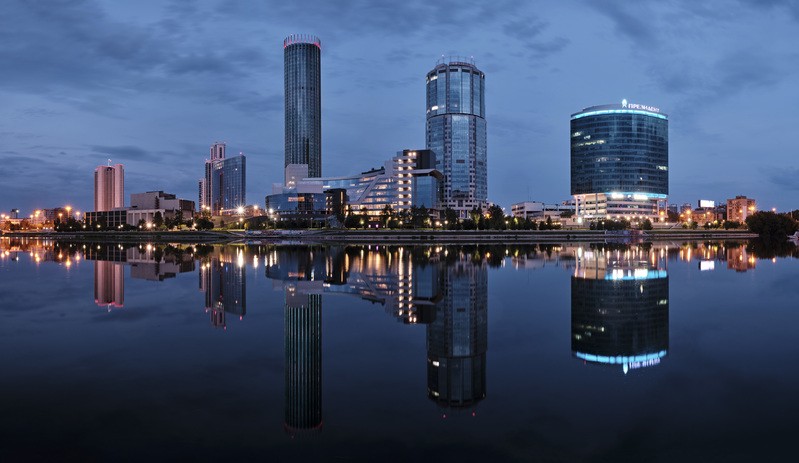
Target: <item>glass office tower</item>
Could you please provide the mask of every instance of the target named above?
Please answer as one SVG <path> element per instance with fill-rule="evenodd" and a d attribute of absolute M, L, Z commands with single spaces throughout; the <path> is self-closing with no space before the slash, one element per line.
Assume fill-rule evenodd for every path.
<path fill-rule="evenodd" d="M 589 220 L 610 218 L 641 219 L 664 219 L 668 193 L 668 116 L 655 107 L 624 102 L 617 104 L 589 107 L 571 116 L 571 194 L 575 197 L 577 217 Z"/>
<path fill-rule="evenodd" d="M 214 215 L 227 214 L 232 214 L 236 213 L 237 209 L 246 205 L 246 159 L 244 155 L 239 155 L 234 157 L 212 161 L 212 172 L 210 193 L 211 201 L 211 210 Z"/>
<path fill-rule="evenodd" d="M 485 104 L 484 100 L 485 76 L 474 64 L 473 60 L 458 58 L 449 60 L 441 60 L 427 75 L 427 100 L 426 147 L 434 152 L 436 157 L 436 169 L 444 174 L 444 206 L 457 210 L 462 218 L 474 207 L 487 208 L 487 158 Z"/>
<path fill-rule="evenodd" d="M 287 37 L 284 41 L 285 128 L 285 166 L 292 164 L 307 164 L 309 168 L 308 175 L 313 178 L 321 177 L 321 72 L 320 64 L 321 43 L 318 37 L 300 34 Z"/>

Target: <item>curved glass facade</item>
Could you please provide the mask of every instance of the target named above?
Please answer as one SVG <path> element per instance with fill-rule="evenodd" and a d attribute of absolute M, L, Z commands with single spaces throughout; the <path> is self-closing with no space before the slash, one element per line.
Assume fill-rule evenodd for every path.
<path fill-rule="evenodd" d="M 485 87 L 485 75 L 470 62 L 452 61 L 439 64 L 427 74 L 427 101 L 426 148 L 436 153 L 436 168 L 444 174 L 444 206 L 460 211 L 462 216 L 474 207 L 485 207 L 487 203 L 487 153 L 484 91 Z"/>
<path fill-rule="evenodd" d="M 571 116 L 571 195 L 602 193 L 609 194 L 645 194 L 663 196 L 668 195 L 668 117 L 655 108 L 641 109 L 631 109 L 642 105 L 629 105 L 625 102 L 621 105 L 608 105 L 591 107 Z"/>
<path fill-rule="evenodd" d="M 310 177 L 321 177 L 321 71 L 320 66 L 321 44 L 319 38 L 303 35 L 292 35 L 284 40 L 285 126 L 285 166 L 292 164 L 308 164 Z"/>

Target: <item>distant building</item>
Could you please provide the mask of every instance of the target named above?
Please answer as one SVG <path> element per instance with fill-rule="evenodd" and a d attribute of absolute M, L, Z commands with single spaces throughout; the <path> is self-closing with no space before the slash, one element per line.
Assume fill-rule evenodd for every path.
<path fill-rule="evenodd" d="M 120 228 L 127 224 L 128 209 L 124 208 L 117 208 L 119 209 L 109 211 L 87 212 L 85 215 L 85 225 L 91 229 Z"/>
<path fill-rule="evenodd" d="M 548 218 L 560 218 L 563 213 L 574 213 L 575 209 L 574 204 L 548 204 L 536 201 L 527 201 L 516 203 L 511 206 L 511 213 L 513 217 L 517 217 L 522 219 L 541 220 Z"/>
<path fill-rule="evenodd" d="M 225 157 L 226 143 L 216 142 L 210 148 L 210 158 L 205 161 L 204 178 L 199 181 L 199 205 L 201 211 L 208 211 L 213 215 L 231 215 L 236 213 L 238 208 L 246 206 L 246 157 L 242 154 L 229 158 Z"/>
<path fill-rule="evenodd" d="M 668 116 L 660 112 L 659 108 L 630 103 L 625 100 L 620 104 L 614 104 L 590 107 L 571 115 L 571 194 L 575 197 L 577 218 L 587 219 L 634 218 L 665 219 L 668 191 Z"/>
<path fill-rule="evenodd" d="M 464 218 L 474 207 L 486 209 L 487 205 L 487 154 L 485 108 L 485 74 L 476 67 L 472 59 L 457 58 L 450 60 L 443 59 L 426 75 L 426 148 L 435 152 L 436 163 L 433 167 L 443 174 L 443 207 L 448 207 L 457 211 Z"/>
<path fill-rule="evenodd" d="M 193 215 L 195 208 L 195 203 L 192 201 L 180 199 L 173 194 L 165 193 L 162 191 L 152 191 L 148 192 L 131 194 L 131 203 L 126 215 L 126 224 L 136 226 L 142 221 L 146 223 L 153 223 L 155 216 L 159 211 L 163 219 L 173 219 L 179 215 L 185 220 L 190 219 Z"/>
<path fill-rule="evenodd" d="M 303 164 L 308 166 L 309 177 L 322 177 L 321 160 L 321 42 L 317 36 L 298 34 L 287 36 L 283 43 L 284 51 L 285 134 L 285 167 L 294 164 Z"/>
<path fill-rule="evenodd" d="M 743 223 L 749 215 L 751 215 L 757 212 L 756 200 L 742 196 L 736 196 L 735 199 L 727 199 L 727 220 Z"/>
<path fill-rule="evenodd" d="M 94 211 L 110 211 L 115 209 L 124 207 L 124 168 L 122 164 L 117 164 L 113 166 L 99 166 L 95 169 L 94 176 Z"/>
<path fill-rule="evenodd" d="M 273 194 L 267 197 L 267 207 L 280 215 L 281 211 L 303 210 L 305 214 L 321 212 L 321 197 L 301 199 L 295 195 L 337 195 L 336 191 L 345 191 L 346 198 L 328 198 L 333 206 L 330 212 L 344 204 L 355 213 L 363 212 L 372 217 L 379 217 L 388 206 L 396 213 L 409 210 L 413 207 L 426 207 L 434 217 L 442 210 L 443 175 L 434 166 L 436 162 L 436 155 L 431 150 L 412 150 L 408 149 L 399 152 L 381 167 L 352 175 L 338 177 L 306 178 L 298 179 L 303 172 L 303 165 L 289 165 L 286 169 L 286 186 L 278 184 L 273 185 Z M 318 201 L 311 205 L 308 201 Z"/>

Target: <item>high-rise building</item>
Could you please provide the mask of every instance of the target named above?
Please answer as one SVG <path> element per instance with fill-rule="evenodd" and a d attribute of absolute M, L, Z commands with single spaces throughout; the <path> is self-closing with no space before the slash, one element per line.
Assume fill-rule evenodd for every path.
<path fill-rule="evenodd" d="M 94 176 L 94 211 L 110 211 L 114 209 L 124 207 L 124 168 L 122 164 L 117 164 L 113 166 L 99 166 L 95 169 Z"/>
<path fill-rule="evenodd" d="M 229 158 L 225 157 L 226 143 L 215 142 L 210 148 L 210 158 L 205 161 L 205 167 L 204 178 L 199 181 L 199 206 L 201 211 L 208 211 L 214 215 L 233 214 L 241 207 L 246 206 L 246 157 L 242 154 Z"/>
<path fill-rule="evenodd" d="M 575 199 L 577 219 L 629 219 L 644 218 L 665 220 L 668 194 L 668 116 L 655 107 L 631 103 L 623 100 L 621 104 L 614 104 L 589 107 L 571 116 L 571 193 Z"/>
<path fill-rule="evenodd" d="M 291 35 L 284 40 L 285 129 L 285 166 L 292 164 L 307 164 L 309 177 L 321 177 L 321 69 L 320 65 L 321 45 L 319 38 L 309 35 Z"/>
<path fill-rule="evenodd" d="M 756 200 L 739 195 L 732 199 L 727 200 L 727 221 L 745 222 L 748 216 L 754 214 L 757 210 Z"/>
<path fill-rule="evenodd" d="M 484 92 L 486 75 L 475 66 L 474 60 L 457 58 L 449 60 L 443 59 L 427 74 L 426 137 L 426 147 L 434 152 L 436 157 L 435 168 L 444 175 L 443 206 L 457 210 L 461 217 L 466 217 L 469 211 L 476 207 L 487 208 L 487 154 Z"/>

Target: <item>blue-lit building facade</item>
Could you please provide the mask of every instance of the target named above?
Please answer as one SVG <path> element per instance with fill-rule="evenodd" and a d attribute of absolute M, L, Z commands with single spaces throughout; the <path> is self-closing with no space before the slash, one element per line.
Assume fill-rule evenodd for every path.
<path fill-rule="evenodd" d="M 321 163 L 321 43 L 318 37 L 308 35 L 298 34 L 287 37 L 284 42 L 285 138 L 285 166 L 292 164 L 308 164 L 309 177 L 318 177 L 322 176 Z"/>
<path fill-rule="evenodd" d="M 571 116 L 571 193 L 574 197 L 577 218 L 586 220 L 611 219 L 665 219 L 669 188 L 668 135 L 668 116 L 662 113 L 659 108 L 624 101 L 620 104 L 615 104 L 589 107 Z"/>
<path fill-rule="evenodd" d="M 598 245 L 591 247 L 585 246 L 577 249 L 576 266 L 571 282 L 572 356 L 589 364 L 605 365 L 620 369 L 625 373 L 631 370 L 658 365 L 667 354 L 669 347 L 669 281 L 667 267 L 667 249 L 633 247 L 620 251 Z"/>
<path fill-rule="evenodd" d="M 210 148 L 209 158 L 205 162 L 203 178 L 199 180 L 198 205 L 201 211 L 206 211 L 212 215 L 235 214 L 238 208 L 246 206 L 246 157 L 242 154 L 226 159 L 226 143 L 216 142 Z"/>
<path fill-rule="evenodd" d="M 485 108 L 485 76 L 470 59 L 441 60 L 426 76 L 426 148 L 433 151 L 436 156 L 436 167 L 444 176 L 443 207 L 454 208 L 464 218 L 474 207 L 487 208 L 487 154 Z"/>
<path fill-rule="evenodd" d="M 212 213 L 216 215 L 232 214 L 236 213 L 237 209 L 246 205 L 246 158 L 243 154 L 233 157 L 212 161 L 211 183 L 210 187 L 211 201 L 210 205 Z"/>

